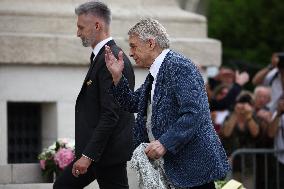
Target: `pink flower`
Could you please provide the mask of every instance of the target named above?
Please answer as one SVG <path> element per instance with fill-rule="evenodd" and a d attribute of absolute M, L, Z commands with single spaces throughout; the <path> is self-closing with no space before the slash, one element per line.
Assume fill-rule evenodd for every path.
<path fill-rule="evenodd" d="M 65 148 L 60 148 L 56 154 L 55 153 L 54 160 L 59 167 L 59 168 L 63 169 L 68 165 L 74 160 L 75 156 L 72 150 L 73 149 Z"/>
<path fill-rule="evenodd" d="M 40 166 L 42 170 L 45 170 L 46 161 L 44 160 L 40 160 Z"/>

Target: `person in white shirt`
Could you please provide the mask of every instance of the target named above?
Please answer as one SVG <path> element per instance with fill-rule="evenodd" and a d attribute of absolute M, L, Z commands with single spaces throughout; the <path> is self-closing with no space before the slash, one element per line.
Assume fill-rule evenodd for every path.
<path fill-rule="evenodd" d="M 266 67 L 257 72 L 252 81 L 254 85 L 261 85 L 270 86 L 271 88 L 271 99 L 269 103 L 267 105 L 270 110 L 270 111 L 274 112 L 277 108 L 277 104 L 278 100 L 282 94 L 283 93 L 284 85 L 284 62 L 280 62 L 279 58 L 278 53 L 273 53 L 272 57 L 271 58 L 271 63 Z"/>

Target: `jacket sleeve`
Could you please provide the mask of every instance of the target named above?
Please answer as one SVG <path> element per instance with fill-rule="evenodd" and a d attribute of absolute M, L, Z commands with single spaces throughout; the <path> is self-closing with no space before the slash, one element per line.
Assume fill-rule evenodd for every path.
<path fill-rule="evenodd" d="M 141 87 L 134 92 L 131 90 L 130 90 L 127 79 L 123 76 L 122 77 L 119 82 L 116 86 L 112 85 L 112 92 L 114 96 L 114 97 L 124 110 L 125 110 L 132 113 L 137 113 L 138 111 L 139 98 L 140 96 L 141 91 Z"/>

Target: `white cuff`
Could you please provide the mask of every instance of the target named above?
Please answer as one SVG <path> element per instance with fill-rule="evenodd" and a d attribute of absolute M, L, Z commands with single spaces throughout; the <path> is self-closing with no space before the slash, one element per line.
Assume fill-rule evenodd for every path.
<path fill-rule="evenodd" d="M 94 161 L 94 160 L 83 154 L 81 155 L 87 159 L 92 160 L 90 161 Z"/>

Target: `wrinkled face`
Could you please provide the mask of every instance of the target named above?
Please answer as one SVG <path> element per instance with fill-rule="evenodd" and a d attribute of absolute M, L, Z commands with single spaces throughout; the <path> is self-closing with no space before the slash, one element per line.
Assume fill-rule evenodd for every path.
<path fill-rule="evenodd" d="M 78 16 L 77 23 L 77 36 L 81 38 L 82 42 L 82 44 L 84 47 L 88 47 L 90 46 L 94 47 L 96 43 L 96 17 L 90 14 L 82 14 Z"/>
<path fill-rule="evenodd" d="M 150 67 L 153 61 L 150 56 L 151 48 L 150 49 L 150 44 L 147 40 L 146 42 L 142 40 L 137 36 L 139 35 L 130 35 L 129 38 L 129 43 L 130 49 L 129 56 L 133 58 L 134 59 L 136 64 L 141 67 Z"/>
<path fill-rule="evenodd" d="M 270 94 L 268 90 L 267 90 L 262 89 L 258 91 L 255 96 L 255 107 L 258 108 L 263 108 L 270 100 Z"/>

